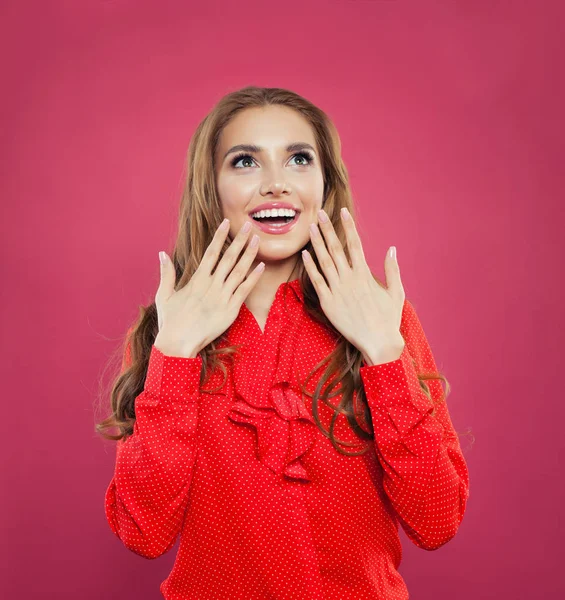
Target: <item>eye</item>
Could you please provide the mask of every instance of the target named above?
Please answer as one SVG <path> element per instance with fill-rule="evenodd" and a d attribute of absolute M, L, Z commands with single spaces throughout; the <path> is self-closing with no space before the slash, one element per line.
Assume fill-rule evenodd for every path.
<path fill-rule="evenodd" d="M 293 155 L 293 159 L 295 157 L 301 157 L 306 158 L 308 162 L 305 164 L 301 164 L 298 166 L 307 166 L 307 165 L 312 163 L 313 161 L 313 157 L 311 153 L 306 151 L 304 151 Z"/>
<path fill-rule="evenodd" d="M 248 154 L 242 153 L 237 155 L 232 159 L 231 163 L 232 167 L 237 168 L 246 168 L 244 167 L 237 167 L 236 165 L 241 161 L 253 160 L 253 157 Z M 299 164 L 296 166 L 306 166 L 312 163 L 314 159 L 313 155 L 309 152 L 303 150 L 302 152 L 294 154 L 292 158 L 299 157 L 305 158 L 308 162 Z"/>
<path fill-rule="evenodd" d="M 253 160 L 252 156 L 248 154 L 238 154 L 232 159 L 231 164 L 232 166 L 238 168 L 242 168 L 240 167 L 236 167 L 236 164 L 241 161 L 245 159 L 246 160 Z"/>

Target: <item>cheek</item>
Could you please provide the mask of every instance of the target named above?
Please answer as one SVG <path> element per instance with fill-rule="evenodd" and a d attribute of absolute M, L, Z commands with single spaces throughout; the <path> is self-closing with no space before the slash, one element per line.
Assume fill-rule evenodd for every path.
<path fill-rule="evenodd" d="M 304 176 L 300 178 L 296 178 L 293 182 L 293 191 L 299 194 L 304 202 L 310 202 L 314 204 L 322 202 L 324 187 L 323 177 L 320 172 L 314 172 L 308 176 Z"/>
<path fill-rule="evenodd" d="M 221 177 L 217 183 L 217 187 L 220 200 L 223 207 L 226 212 L 234 212 L 246 207 L 249 201 L 249 198 L 253 196 L 253 185 L 248 179 L 246 182 L 244 177 L 229 177 Z"/>

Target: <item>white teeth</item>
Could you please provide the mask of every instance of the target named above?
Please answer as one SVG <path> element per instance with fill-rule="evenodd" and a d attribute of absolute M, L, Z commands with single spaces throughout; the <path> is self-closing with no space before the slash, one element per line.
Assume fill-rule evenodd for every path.
<path fill-rule="evenodd" d="M 262 210 L 251 214 L 250 216 L 253 218 L 260 218 L 281 216 L 284 217 L 294 217 L 297 212 L 292 209 L 269 209 L 267 210 Z"/>

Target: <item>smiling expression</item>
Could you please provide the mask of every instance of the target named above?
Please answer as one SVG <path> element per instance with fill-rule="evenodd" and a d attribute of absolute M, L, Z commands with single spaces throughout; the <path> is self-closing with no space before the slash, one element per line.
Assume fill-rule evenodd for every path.
<path fill-rule="evenodd" d="M 255 232 L 260 238 L 259 249 L 254 261 L 274 262 L 292 259 L 310 241 L 309 224 L 317 222 L 317 212 L 322 206 L 324 186 L 323 175 L 319 152 L 313 131 L 308 121 L 294 110 L 284 106 L 258 107 L 242 110 L 223 130 L 220 136 L 215 159 L 215 172 L 217 188 L 224 217 L 230 220 L 230 239 L 234 238 L 247 220 L 251 220 L 254 226 L 248 240 Z M 296 209 L 297 215 L 293 226 L 284 228 L 284 233 L 265 231 L 249 216 L 265 203 L 281 203 Z"/>

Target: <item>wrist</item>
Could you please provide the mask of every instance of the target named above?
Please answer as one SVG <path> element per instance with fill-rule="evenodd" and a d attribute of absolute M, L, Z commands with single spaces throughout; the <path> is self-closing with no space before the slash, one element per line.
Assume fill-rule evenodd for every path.
<path fill-rule="evenodd" d="M 400 338 L 395 338 L 385 345 L 380 345 L 377 347 L 367 348 L 362 351 L 363 358 L 367 366 L 379 365 L 397 360 L 401 357 L 405 347 L 405 340 L 400 336 Z"/>
<path fill-rule="evenodd" d="M 154 346 L 161 352 L 167 356 L 186 358 L 194 358 L 198 356 L 199 348 L 197 345 L 189 344 L 180 345 L 172 340 L 169 339 L 165 336 L 161 336 L 160 333 L 155 337 Z"/>

